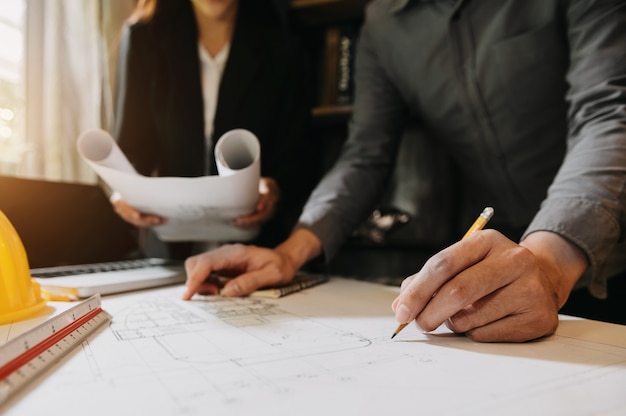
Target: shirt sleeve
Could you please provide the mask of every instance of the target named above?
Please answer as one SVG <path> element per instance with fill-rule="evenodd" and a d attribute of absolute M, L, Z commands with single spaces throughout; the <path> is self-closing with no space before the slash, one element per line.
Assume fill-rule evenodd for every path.
<path fill-rule="evenodd" d="M 366 22 L 362 28 L 357 47 L 355 67 L 355 94 L 352 118 L 350 122 L 348 137 L 338 160 L 315 189 L 304 208 L 298 226 L 311 230 L 321 240 L 324 257 L 327 261 L 333 257 L 358 224 L 364 220 L 374 207 L 390 175 L 396 156 L 407 112 L 406 104 L 379 64 L 374 38 L 370 34 L 370 23 Z"/>
<path fill-rule="evenodd" d="M 626 189 L 626 5 L 619 1 L 585 1 L 568 3 L 565 19 L 570 50 L 570 64 L 567 76 L 569 87 L 567 98 L 569 103 L 567 151 L 563 164 L 549 189 L 546 197 L 523 237 L 535 231 L 546 230 L 560 234 L 581 248 L 589 259 L 592 274 L 590 290 L 593 295 L 602 298 L 606 296 L 606 278 L 604 267 L 608 257 L 619 241 L 623 241 L 626 228 Z"/>

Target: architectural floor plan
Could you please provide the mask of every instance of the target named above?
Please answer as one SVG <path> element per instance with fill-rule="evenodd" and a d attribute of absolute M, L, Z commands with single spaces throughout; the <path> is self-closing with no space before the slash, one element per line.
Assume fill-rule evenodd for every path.
<path fill-rule="evenodd" d="M 60 414 L 231 415 L 388 414 L 403 410 L 416 414 L 529 414 L 534 411 L 545 414 L 586 414 L 602 405 L 608 415 L 626 411 L 623 388 L 626 384 L 626 344 L 623 338 L 610 342 L 592 333 L 589 340 L 575 336 L 586 331 L 587 320 L 564 320 L 558 334 L 543 341 L 521 344 L 479 344 L 441 329 L 433 334 L 422 334 L 412 325 L 391 341 L 390 336 L 397 325 L 389 306 L 398 289 L 334 277 L 330 282 L 277 300 L 244 298 L 200 297 L 192 301 L 181 301 L 182 286 L 103 298 L 102 307 L 113 316 L 111 324 L 89 340 L 7 407 L 6 414 Z"/>

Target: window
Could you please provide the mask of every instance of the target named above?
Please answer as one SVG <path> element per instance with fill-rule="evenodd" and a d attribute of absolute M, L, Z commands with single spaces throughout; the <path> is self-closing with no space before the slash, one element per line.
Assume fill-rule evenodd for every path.
<path fill-rule="evenodd" d="M 25 0 L 3 0 L 0 9 L 0 65 L 0 174 L 16 174 L 20 156 L 24 146 L 24 117 L 25 99 L 24 76 L 24 54 L 25 48 L 24 33 L 25 11 Z"/>
<path fill-rule="evenodd" d="M 95 183 L 96 174 L 79 156 L 75 146 L 76 139 L 83 131 L 93 128 L 111 128 L 113 116 L 111 86 L 118 35 L 121 26 L 134 7 L 135 0 L 104 0 L 82 1 L 50 0 L 0 0 L 0 174 L 58 181 Z"/>

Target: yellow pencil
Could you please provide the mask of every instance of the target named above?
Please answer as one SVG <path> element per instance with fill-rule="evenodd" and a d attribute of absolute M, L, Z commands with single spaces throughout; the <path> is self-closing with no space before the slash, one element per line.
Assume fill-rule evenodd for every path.
<path fill-rule="evenodd" d="M 53 301 L 57 301 L 68 302 L 77 301 L 79 300 L 78 296 L 70 291 L 57 290 L 53 288 L 48 287 L 44 287 L 42 290 L 48 298 L 48 300 Z"/>
<path fill-rule="evenodd" d="M 463 240 L 469 236 L 474 232 L 483 229 L 484 227 L 494 214 L 494 209 L 491 207 L 486 207 L 478 217 L 462 238 Z M 402 323 L 397 327 L 395 331 L 391 337 L 392 339 L 409 324 L 407 323 Z"/>

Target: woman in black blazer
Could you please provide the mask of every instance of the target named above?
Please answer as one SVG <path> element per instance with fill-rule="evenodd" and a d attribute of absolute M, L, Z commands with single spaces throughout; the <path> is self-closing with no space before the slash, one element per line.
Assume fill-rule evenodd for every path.
<path fill-rule="evenodd" d="M 219 136 L 232 129 L 243 128 L 252 131 L 261 143 L 261 176 L 267 190 L 261 197 L 255 214 L 238 219 L 238 226 L 247 227 L 263 224 L 260 235 L 253 243 L 272 247 L 288 235 L 313 184 L 313 171 L 309 133 L 310 96 L 307 58 L 297 39 L 289 31 L 283 15 L 276 5 L 267 0 L 141 0 L 136 12 L 123 30 L 120 46 L 116 94 L 116 120 L 114 134 L 121 148 L 138 172 L 144 175 L 191 177 L 217 173 L 212 149 Z M 161 243 L 148 228 L 164 220 L 158 217 L 140 213 L 120 200 L 112 200 L 118 215 L 144 230 L 143 255 L 183 259 L 197 250 L 192 243 Z M 217 91 L 213 123 L 206 111 L 207 92 L 203 93 L 203 79 L 200 54 L 208 52 L 216 61 L 226 48 L 227 56 Z"/>

